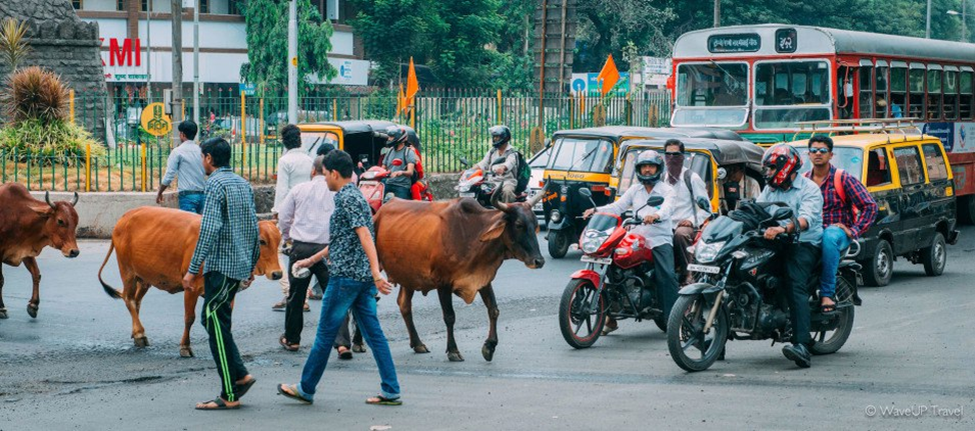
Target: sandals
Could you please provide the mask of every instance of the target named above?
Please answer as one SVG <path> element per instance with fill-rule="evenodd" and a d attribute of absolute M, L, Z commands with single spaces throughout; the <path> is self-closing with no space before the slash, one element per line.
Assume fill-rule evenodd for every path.
<path fill-rule="evenodd" d="M 256 378 L 252 377 L 250 381 L 243 383 L 244 384 L 235 385 L 234 391 L 237 398 L 242 398 L 256 382 Z"/>
<path fill-rule="evenodd" d="M 825 316 L 830 316 L 836 313 L 836 304 L 835 302 L 831 304 L 821 304 L 820 309 L 820 314 L 824 315 Z"/>
<path fill-rule="evenodd" d="M 402 405 L 403 403 L 400 397 L 392 398 L 387 398 L 381 395 L 377 395 L 376 397 L 370 398 L 366 400 L 366 404 L 376 405 L 397 406 Z"/>
<path fill-rule="evenodd" d="M 300 401 L 304 403 L 311 404 L 313 403 L 313 400 L 305 398 L 299 393 L 297 389 L 297 385 L 291 385 L 279 384 L 277 387 L 278 394 L 286 397 L 292 399 Z"/>
<path fill-rule="evenodd" d="M 338 356 L 340 360 L 349 360 L 353 359 L 353 352 L 347 348 L 346 347 L 344 351 L 339 350 L 345 346 L 341 346 L 335 350 L 339 351 L 338 352 Z"/>
<path fill-rule="evenodd" d="M 289 343 L 284 335 L 279 338 L 279 342 L 284 350 L 294 352 L 299 351 L 300 345 L 296 343 Z"/>
<path fill-rule="evenodd" d="M 194 408 L 197 410 L 235 410 L 240 408 L 240 404 L 235 405 L 231 406 L 227 404 L 224 400 L 217 396 L 215 399 L 201 403 L 205 406 L 207 406 L 212 403 L 217 407 L 202 407 L 198 405 Z"/>

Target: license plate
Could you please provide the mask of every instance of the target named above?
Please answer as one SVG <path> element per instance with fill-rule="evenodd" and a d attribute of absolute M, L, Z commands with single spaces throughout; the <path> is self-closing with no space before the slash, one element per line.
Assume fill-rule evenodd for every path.
<path fill-rule="evenodd" d="M 687 270 L 690 271 L 711 274 L 718 274 L 720 271 L 720 267 L 694 264 L 690 264 L 687 266 Z"/>
<path fill-rule="evenodd" d="M 608 257 L 606 258 L 597 258 L 589 256 L 584 255 L 581 259 L 582 262 L 598 264 L 607 265 L 612 263 L 612 259 Z"/>
<path fill-rule="evenodd" d="M 459 196 L 462 198 L 466 197 L 473 198 L 475 197 L 475 193 L 459 193 Z"/>

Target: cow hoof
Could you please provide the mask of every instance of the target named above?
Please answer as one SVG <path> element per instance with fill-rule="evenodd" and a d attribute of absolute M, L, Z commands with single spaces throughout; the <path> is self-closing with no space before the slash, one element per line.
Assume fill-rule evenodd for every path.
<path fill-rule="evenodd" d="M 459 352 L 448 352 L 448 360 L 451 362 L 462 362 L 465 360 Z"/>
<path fill-rule="evenodd" d="M 134 338 L 134 343 L 136 347 L 140 348 L 144 348 L 149 346 L 149 343 L 147 337 L 143 336 L 141 337 Z"/>
<path fill-rule="evenodd" d="M 413 347 L 415 353 L 425 354 L 426 353 L 430 353 L 430 352 L 426 346 L 422 344 Z"/>
<path fill-rule="evenodd" d="M 0 308 L 0 319 L 8 319 L 8 316 L 6 308 Z"/>
<path fill-rule="evenodd" d="M 352 349 L 353 353 L 365 353 L 366 349 L 364 345 L 362 344 L 353 344 Z"/>
<path fill-rule="evenodd" d="M 494 353 L 495 350 L 493 346 L 489 346 L 486 342 L 485 344 L 482 348 L 482 354 L 485 360 L 489 362 L 492 361 Z"/>
<path fill-rule="evenodd" d="M 28 303 L 27 307 L 27 311 L 31 318 L 35 318 L 37 317 L 38 309 L 39 309 L 38 305 Z"/>
<path fill-rule="evenodd" d="M 190 347 L 181 347 L 180 350 L 180 357 L 185 358 L 190 358 L 194 357 L 194 353 Z"/>

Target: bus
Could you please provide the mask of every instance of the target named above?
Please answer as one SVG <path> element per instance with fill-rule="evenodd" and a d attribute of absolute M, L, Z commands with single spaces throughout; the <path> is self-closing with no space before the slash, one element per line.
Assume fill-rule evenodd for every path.
<path fill-rule="evenodd" d="M 954 175 L 959 217 L 964 222 L 975 223 L 975 51 L 975 44 L 796 25 L 765 24 L 761 25 L 721 27 L 684 33 L 675 43 L 673 51 L 672 112 L 671 125 L 675 127 L 718 127 L 731 129 L 753 142 L 767 144 L 803 138 L 796 123 L 811 121 L 882 118 L 918 118 L 923 133 L 939 137 L 947 151 Z"/>

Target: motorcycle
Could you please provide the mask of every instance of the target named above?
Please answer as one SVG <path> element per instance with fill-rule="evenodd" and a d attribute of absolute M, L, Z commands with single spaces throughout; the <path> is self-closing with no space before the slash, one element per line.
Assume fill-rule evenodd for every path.
<path fill-rule="evenodd" d="M 491 204 L 491 198 L 496 189 L 501 186 L 501 178 L 493 173 L 493 169 L 485 172 L 479 167 L 475 165 L 463 171 L 456 187 L 459 197 L 464 198 L 466 197 L 475 199 L 479 204 L 486 208 L 494 208 Z M 507 161 L 504 157 L 498 157 L 493 161 L 492 168 Z M 525 202 L 527 199 L 527 194 L 523 193 L 516 197 L 516 202 Z M 460 160 L 462 165 L 466 167 L 471 166 L 467 159 L 462 157 Z"/>
<path fill-rule="evenodd" d="M 578 349 L 590 347 L 600 337 L 607 315 L 618 320 L 632 318 L 638 321 L 652 319 L 661 330 L 665 330 L 666 318 L 663 314 L 661 301 L 653 281 L 653 265 L 652 246 L 642 236 L 629 232 L 630 227 L 639 225 L 644 222 L 635 215 L 646 206 L 659 206 L 664 202 L 663 196 L 652 196 L 647 200 L 646 205 L 633 212 L 633 216 L 626 218 L 607 213 L 596 213 L 591 217 L 580 239 L 581 259 L 587 267 L 574 273 L 564 291 L 560 302 L 559 315 L 559 326 L 565 341 L 571 346 Z M 592 192 L 587 188 L 581 188 L 578 193 L 592 202 Z"/>
<path fill-rule="evenodd" d="M 667 338 L 670 355 L 678 366 L 689 372 L 706 370 L 717 360 L 723 358 L 726 343 L 729 339 L 748 340 L 771 339 L 775 342 L 790 342 L 792 331 L 783 275 L 779 270 L 783 265 L 774 257 L 790 243 L 797 240 L 797 236 L 782 234 L 772 240 L 764 239 L 764 231 L 789 218 L 798 227 L 793 211 L 782 204 L 759 204 L 745 201 L 741 207 L 751 207 L 747 211 L 739 210 L 717 218 L 704 229 L 699 240 L 693 247 L 696 263 L 688 266 L 688 270 L 696 273 L 698 282 L 685 286 L 681 291 L 668 320 Z M 842 260 L 838 269 L 834 311 L 822 314 L 817 289 L 819 281 L 817 276 L 810 277 L 807 287 L 810 297 L 812 345 L 808 346 L 813 355 L 833 354 L 843 346 L 852 332 L 854 320 L 854 305 L 862 304 L 856 290 L 862 282 L 859 263 Z M 855 242 L 846 256 L 855 255 L 859 244 Z M 820 268 L 814 268 L 812 274 L 820 274 Z M 749 213 L 755 215 L 749 218 L 743 215 Z"/>
<path fill-rule="evenodd" d="M 385 184 L 383 180 L 389 176 L 389 171 L 378 165 L 370 168 L 360 175 L 358 183 L 358 188 L 369 204 L 374 215 L 379 210 L 385 198 Z"/>

